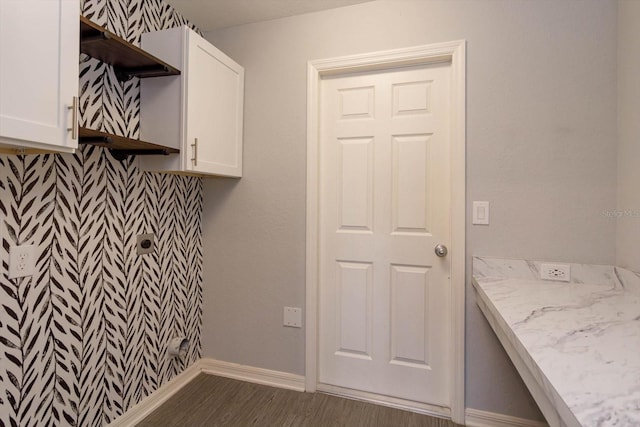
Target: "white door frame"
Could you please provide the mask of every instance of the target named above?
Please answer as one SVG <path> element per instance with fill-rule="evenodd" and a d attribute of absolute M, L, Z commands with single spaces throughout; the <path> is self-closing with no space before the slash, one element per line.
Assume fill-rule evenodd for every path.
<path fill-rule="evenodd" d="M 305 391 L 315 392 L 317 385 L 318 317 L 319 238 L 318 234 L 319 198 L 319 123 L 320 80 L 324 76 L 393 68 L 412 65 L 450 62 L 452 70 L 451 81 L 451 244 L 451 299 L 452 303 L 451 316 L 452 369 L 451 376 L 451 415 L 454 422 L 464 425 L 465 331 L 465 194 L 466 95 L 465 40 L 407 48 L 313 61 L 308 62 L 307 91 L 307 194 L 306 217 L 306 298 Z"/>

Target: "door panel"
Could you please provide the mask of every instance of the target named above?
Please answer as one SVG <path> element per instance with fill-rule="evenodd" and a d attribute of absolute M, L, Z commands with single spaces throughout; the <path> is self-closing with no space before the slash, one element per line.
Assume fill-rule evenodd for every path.
<path fill-rule="evenodd" d="M 371 359 L 371 323 L 372 315 L 371 311 L 372 291 L 372 263 L 337 262 L 338 307 L 337 348 L 337 352 L 344 356 Z"/>
<path fill-rule="evenodd" d="M 435 257 L 434 248 L 439 243 L 450 246 L 449 191 L 449 63 L 324 78 L 321 83 L 319 250 L 320 254 L 319 307 L 319 383 L 449 408 L 450 303 L 448 259 Z"/>
<path fill-rule="evenodd" d="M 339 90 L 340 102 L 340 118 L 343 120 L 354 119 L 373 118 L 374 96 L 374 88 L 370 86 L 368 87 L 356 87 Z"/>
<path fill-rule="evenodd" d="M 244 70 L 232 62 L 212 45 L 195 33 L 188 33 L 189 43 L 188 68 L 185 72 L 190 76 L 186 82 L 187 100 L 187 137 L 190 154 L 185 160 L 185 169 L 195 172 L 212 173 L 231 176 L 242 176 L 242 117 Z M 197 163 L 192 161 L 197 156 Z"/>
<path fill-rule="evenodd" d="M 339 219 L 339 231 L 371 231 L 373 224 L 373 138 L 340 138 L 339 143 L 340 180 L 339 185 L 340 194 Z"/>
<path fill-rule="evenodd" d="M 391 301 L 390 305 L 391 313 L 391 364 L 403 364 L 414 367 L 423 368 L 429 368 L 428 352 L 429 336 L 428 308 L 429 296 L 430 268 L 398 265 L 391 265 Z"/>
<path fill-rule="evenodd" d="M 430 220 L 429 210 L 430 206 L 429 200 L 430 194 L 427 165 L 430 163 L 429 148 L 430 135 L 399 136 L 392 137 L 392 147 L 393 151 L 392 168 L 393 189 L 392 200 L 393 232 L 398 233 L 428 233 Z"/>

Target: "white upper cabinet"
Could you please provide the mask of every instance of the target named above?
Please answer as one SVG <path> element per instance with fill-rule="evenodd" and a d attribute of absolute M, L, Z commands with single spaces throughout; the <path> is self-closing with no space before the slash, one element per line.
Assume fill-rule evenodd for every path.
<path fill-rule="evenodd" d="M 10 1 L 0 0 L 0 148 L 4 151 L 15 149 L 73 152 L 77 147 L 77 107 L 79 64 L 79 0 L 30 0 Z"/>
<path fill-rule="evenodd" d="M 192 30 L 186 27 L 177 28 L 142 34 L 142 48 L 182 71 L 181 75 L 148 79 L 141 81 L 141 139 L 151 140 L 160 144 L 180 149 L 180 155 L 160 156 L 148 156 L 140 159 L 140 165 L 144 170 L 238 177 L 242 177 L 242 137 L 243 115 L 244 69 Z"/>

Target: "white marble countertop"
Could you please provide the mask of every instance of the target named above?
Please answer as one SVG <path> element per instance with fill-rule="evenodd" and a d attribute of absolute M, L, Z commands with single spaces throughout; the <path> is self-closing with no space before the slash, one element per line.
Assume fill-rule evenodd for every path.
<path fill-rule="evenodd" d="M 597 426 L 640 427 L 640 277 L 635 273 L 615 267 L 571 264 L 571 283 L 539 280 L 539 262 L 485 258 L 473 258 L 473 283 L 477 293 L 477 302 L 529 388 L 551 426 L 587 427 Z"/>

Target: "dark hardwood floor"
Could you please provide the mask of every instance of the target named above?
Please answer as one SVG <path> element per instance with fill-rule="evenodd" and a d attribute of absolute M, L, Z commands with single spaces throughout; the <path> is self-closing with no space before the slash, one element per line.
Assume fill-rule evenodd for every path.
<path fill-rule="evenodd" d="M 353 400 L 345 399 L 320 393 L 303 393 L 209 375 L 201 374 L 141 422 L 137 427 L 166 426 L 195 427 L 236 426 L 240 427 L 257 426 L 319 427 L 332 426 L 356 427 L 360 426 L 383 427 L 401 426 L 406 427 L 461 427 L 452 422 L 419 414 Z"/>

